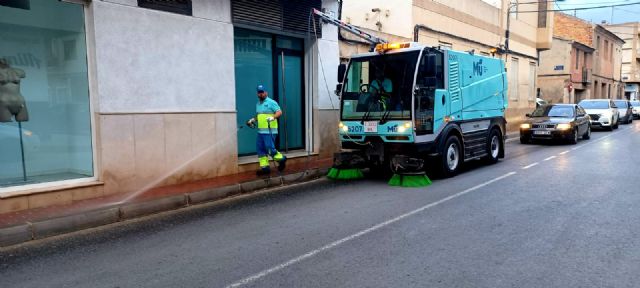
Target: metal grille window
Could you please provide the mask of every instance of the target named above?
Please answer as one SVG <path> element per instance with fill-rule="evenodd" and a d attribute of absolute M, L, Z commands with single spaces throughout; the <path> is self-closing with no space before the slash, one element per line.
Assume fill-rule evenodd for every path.
<path fill-rule="evenodd" d="M 192 0 L 138 0 L 138 6 L 140 7 L 158 10 L 175 13 L 192 16 Z"/>
<path fill-rule="evenodd" d="M 313 35 L 314 23 L 309 22 L 312 18 L 315 22 L 315 26 L 319 37 L 321 36 L 321 26 L 319 20 L 315 17 L 311 18 L 311 8 L 321 10 L 321 0 L 232 0 L 232 17 L 233 23 L 249 27 L 261 27 L 277 31 L 290 32 L 301 34 L 312 33 Z"/>
<path fill-rule="evenodd" d="M 517 101 L 519 100 L 519 90 L 518 92 L 519 84 L 519 63 L 517 58 L 512 58 L 510 70 L 509 75 L 510 73 L 509 82 L 508 80 L 510 100 Z"/>

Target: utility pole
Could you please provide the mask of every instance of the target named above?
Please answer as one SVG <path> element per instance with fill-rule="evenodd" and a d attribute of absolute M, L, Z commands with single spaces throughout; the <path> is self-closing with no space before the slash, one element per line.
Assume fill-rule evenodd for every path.
<path fill-rule="evenodd" d="M 510 2 L 507 11 L 507 21 L 505 33 L 505 45 L 504 43 L 505 49 L 505 61 L 508 61 L 508 55 L 510 51 L 509 45 L 510 31 L 510 16 L 512 12 L 512 8 L 516 7 L 517 3 Z"/>
<path fill-rule="evenodd" d="M 611 6 L 611 14 L 610 23 L 608 24 L 613 24 L 614 7 L 615 6 Z"/>

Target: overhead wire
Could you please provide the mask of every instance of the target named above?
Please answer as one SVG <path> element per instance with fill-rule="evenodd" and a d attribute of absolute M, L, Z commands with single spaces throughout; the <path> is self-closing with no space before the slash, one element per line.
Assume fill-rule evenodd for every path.
<path fill-rule="evenodd" d="M 634 3 L 630 3 L 611 5 L 596 6 L 590 7 L 578 7 L 574 8 L 554 9 L 539 10 L 521 11 L 513 11 L 509 13 L 518 13 L 516 14 L 525 13 L 530 13 L 551 12 L 559 12 L 568 11 L 587 10 L 600 9 L 604 8 L 621 7 L 626 6 L 639 5 L 640 3 L 640 2 L 632 2 Z"/>

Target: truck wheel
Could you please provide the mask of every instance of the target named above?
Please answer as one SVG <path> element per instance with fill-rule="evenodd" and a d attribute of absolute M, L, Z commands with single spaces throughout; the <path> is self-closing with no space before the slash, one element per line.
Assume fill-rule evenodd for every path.
<path fill-rule="evenodd" d="M 489 137 L 487 141 L 487 155 L 485 159 L 488 164 L 493 164 L 498 162 L 501 146 L 503 142 L 502 141 L 501 133 L 496 129 L 492 129 Z"/>
<path fill-rule="evenodd" d="M 444 148 L 442 152 L 440 164 L 439 171 L 442 177 L 447 178 L 452 177 L 456 175 L 462 162 L 462 152 L 460 141 L 455 135 L 450 135 L 447 139 L 445 143 Z"/>

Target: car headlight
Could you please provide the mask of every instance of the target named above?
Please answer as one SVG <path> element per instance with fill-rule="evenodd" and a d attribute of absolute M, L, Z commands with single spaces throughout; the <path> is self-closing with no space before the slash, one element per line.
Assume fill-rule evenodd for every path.
<path fill-rule="evenodd" d="M 524 123 L 520 125 L 520 128 L 523 129 L 529 129 L 531 128 L 531 124 L 527 123 Z"/>
<path fill-rule="evenodd" d="M 559 130 L 567 130 L 572 128 L 571 124 L 563 123 L 559 124 L 558 124 L 556 128 Z"/>

